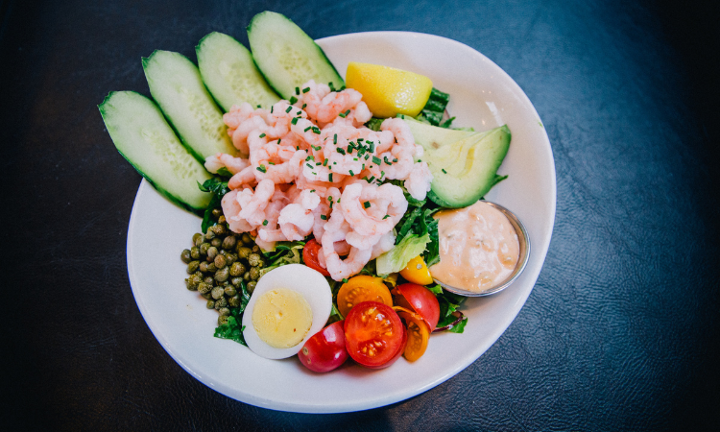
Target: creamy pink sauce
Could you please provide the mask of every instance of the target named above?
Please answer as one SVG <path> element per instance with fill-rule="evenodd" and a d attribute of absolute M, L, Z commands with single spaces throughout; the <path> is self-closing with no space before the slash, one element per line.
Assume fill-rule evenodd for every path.
<path fill-rule="evenodd" d="M 434 216 L 439 222 L 438 227 L 440 242 L 440 262 L 429 269 L 434 278 L 453 287 L 477 293 L 489 290 L 503 281 L 513 272 L 519 260 L 519 245 L 517 233 L 507 217 L 499 210 L 486 203 L 479 201 L 471 206 L 459 209 L 441 211 Z"/>

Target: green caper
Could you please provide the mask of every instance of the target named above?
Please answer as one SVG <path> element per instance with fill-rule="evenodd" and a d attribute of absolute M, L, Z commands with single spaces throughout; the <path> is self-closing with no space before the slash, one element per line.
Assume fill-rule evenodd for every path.
<path fill-rule="evenodd" d="M 225 225 L 223 224 L 218 224 L 213 227 L 214 228 L 213 231 L 215 232 L 216 236 L 223 236 L 227 234 L 227 229 Z"/>
<path fill-rule="evenodd" d="M 215 274 L 214 278 L 219 282 L 226 282 L 229 277 L 229 269 L 226 267 L 223 268 L 218 270 Z"/>
<path fill-rule="evenodd" d="M 230 275 L 233 276 L 239 276 L 245 273 L 246 269 L 244 265 L 240 262 L 234 262 L 230 267 Z"/>
<path fill-rule="evenodd" d="M 254 290 L 257 284 L 257 282 L 255 281 L 251 281 L 247 283 L 247 289 L 249 293 L 252 293 Z"/>
<path fill-rule="evenodd" d="M 237 251 L 239 259 L 247 259 L 252 252 L 252 250 L 250 248 L 246 247 L 239 247 Z"/>
<path fill-rule="evenodd" d="M 192 258 L 192 259 L 197 260 L 200 258 L 200 254 L 199 249 L 197 246 L 195 246 L 190 249 L 190 254 Z"/>
<path fill-rule="evenodd" d="M 214 287 L 211 292 L 212 298 L 216 300 L 223 296 L 224 292 L 224 290 L 223 289 L 219 287 Z"/>
<path fill-rule="evenodd" d="M 192 259 L 191 254 L 189 249 L 184 249 L 181 254 L 181 259 L 184 263 L 188 264 Z"/>
<path fill-rule="evenodd" d="M 216 237 L 211 240 L 211 245 L 217 248 L 220 248 L 222 244 L 222 240 L 220 238 Z"/>
<path fill-rule="evenodd" d="M 249 271 L 248 271 L 244 273 L 243 277 L 244 281 L 248 282 L 249 280 L 250 282 L 250 275 Z"/>
<path fill-rule="evenodd" d="M 214 278 L 211 276 L 207 276 L 203 279 L 203 283 L 204 282 L 209 285 L 212 286 L 214 282 Z"/>
<path fill-rule="evenodd" d="M 192 237 L 192 244 L 196 246 L 202 243 L 203 238 L 203 234 L 199 233 L 195 233 Z"/>
<path fill-rule="evenodd" d="M 262 267 L 264 263 L 260 254 L 254 253 L 249 255 L 248 260 L 250 266 L 255 267 Z"/>
<path fill-rule="evenodd" d="M 206 240 L 210 241 L 216 237 L 214 232 L 213 227 L 209 227 L 206 232 L 205 236 Z"/>
<path fill-rule="evenodd" d="M 211 300 L 212 299 L 211 294 L 210 292 L 206 292 L 208 293 L 200 294 L 200 295 L 207 300 Z"/>
<path fill-rule="evenodd" d="M 224 224 L 226 223 L 226 219 L 224 215 L 222 215 L 218 217 L 218 224 Z"/>
<path fill-rule="evenodd" d="M 253 243 L 253 239 L 252 238 L 248 233 L 244 233 L 241 237 L 241 241 L 246 244 L 251 244 Z"/>
<path fill-rule="evenodd" d="M 204 242 L 199 247 L 199 251 L 201 256 L 206 256 L 207 254 L 208 249 L 211 247 L 210 243 Z"/>
<path fill-rule="evenodd" d="M 260 250 L 259 246 L 255 245 L 253 246 L 252 247 L 252 251 L 256 253 L 260 252 Z"/>
<path fill-rule="evenodd" d="M 213 309 L 215 305 L 215 301 L 213 300 L 208 300 L 206 303 L 206 307 L 209 309 Z"/>
<path fill-rule="evenodd" d="M 219 312 L 221 316 L 226 316 L 230 315 L 230 309 L 226 307 L 222 307 L 224 308 L 221 308 L 217 311 Z"/>
<path fill-rule="evenodd" d="M 256 281 L 259 279 L 259 268 L 257 267 L 251 267 L 249 271 L 251 280 Z"/>
<path fill-rule="evenodd" d="M 224 296 L 220 298 L 215 301 L 214 309 L 215 308 L 216 310 L 220 310 L 219 309 L 227 306 L 227 301 Z"/>
<path fill-rule="evenodd" d="M 202 282 L 202 273 L 200 272 L 195 272 L 189 278 L 192 284 L 192 285 L 196 286 L 200 283 Z"/>
<path fill-rule="evenodd" d="M 190 261 L 192 262 L 188 263 L 187 269 L 187 273 L 190 274 L 192 274 L 198 271 L 199 265 L 200 264 L 199 261 Z"/>
<path fill-rule="evenodd" d="M 215 266 L 214 262 L 208 264 L 208 272 L 213 273 L 215 273 L 217 271 L 217 267 Z"/>
<path fill-rule="evenodd" d="M 218 255 L 218 251 L 217 247 L 213 246 L 212 246 L 208 248 L 207 253 L 207 258 L 210 260 L 214 260 L 214 258 Z"/>
<path fill-rule="evenodd" d="M 227 265 L 230 266 L 238 259 L 236 254 L 227 252 L 225 255 L 227 261 Z"/>
<path fill-rule="evenodd" d="M 213 218 L 218 219 L 221 215 L 222 217 L 223 213 L 221 209 L 217 208 L 215 209 L 213 209 L 211 213 Z"/>
<path fill-rule="evenodd" d="M 197 291 L 201 293 L 201 294 L 205 294 L 211 291 L 212 287 L 212 286 L 207 284 L 204 282 L 200 282 L 197 286 Z"/>
<path fill-rule="evenodd" d="M 227 324 L 228 320 L 228 315 L 220 315 L 218 318 L 218 325 L 222 326 L 223 325 Z"/>
<path fill-rule="evenodd" d="M 239 295 L 235 295 L 226 300 L 228 301 L 228 305 L 232 307 L 238 307 L 240 304 L 240 297 Z"/>
<path fill-rule="evenodd" d="M 233 286 L 237 289 L 239 288 L 243 280 L 241 276 L 236 276 L 238 277 L 233 277 L 230 281 Z"/>
<path fill-rule="evenodd" d="M 208 267 L 209 263 L 205 261 L 202 261 L 199 266 L 199 270 L 204 273 L 207 273 L 208 271 Z"/>
<path fill-rule="evenodd" d="M 214 259 L 214 263 L 217 268 L 220 269 L 224 268 L 227 264 L 227 260 L 224 255 L 217 255 Z"/>
<path fill-rule="evenodd" d="M 230 285 L 229 285 L 225 287 L 224 291 L 226 296 L 231 297 L 237 294 L 237 291 L 234 286 Z"/>
<path fill-rule="evenodd" d="M 226 250 L 231 250 L 236 247 L 237 241 L 237 240 L 235 236 L 229 235 L 223 239 L 222 248 Z"/>

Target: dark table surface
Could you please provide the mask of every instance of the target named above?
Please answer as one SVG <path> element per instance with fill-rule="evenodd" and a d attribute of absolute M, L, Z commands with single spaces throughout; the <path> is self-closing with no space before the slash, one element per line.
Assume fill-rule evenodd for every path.
<path fill-rule="evenodd" d="M 15 430 L 673 430 L 719 430 L 720 370 L 715 363 L 719 353 L 718 227 L 719 60 L 718 6 L 698 2 L 577 1 L 339 1 L 331 2 L 69 1 L 1 1 L 0 6 L 0 142 L 3 171 L 3 310 L 2 353 L 4 378 L 1 422 Z M 424 32 L 458 40 L 485 54 L 516 80 L 534 104 L 546 128 L 553 150 L 557 174 L 557 216 L 548 255 L 534 290 L 512 325 L 484 355 L 456 376 L 421 395 L 390 406 L 351 414 L 305 415 L 261 409 L 225 397 L 192 378 L 160 347 L 135 304 L 128 280 L 125 251 L 127 227 L 140 176 L 115 150 L 96 108 L 110 90 L 133 89 L 149 95 L 139 60 L 156 49 L 175 50 L 195 59 L 194 46 L 208 32 L 221 30 L 248 44 L 244 28 L 254 14 L 267 9 L 286 14 L 315 38 L 353 32 L 391 30 Z"/>

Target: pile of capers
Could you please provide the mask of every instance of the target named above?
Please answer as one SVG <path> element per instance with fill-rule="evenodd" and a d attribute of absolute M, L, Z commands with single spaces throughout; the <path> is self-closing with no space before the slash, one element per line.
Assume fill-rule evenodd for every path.
<path fill-rule="evenodd" d="M 234 233 L 230 230 L 220 209 L 211 211 L 216 223 L 207 229 L 206 233 L 195 233 L 192 238 L 192 248 L 181 251 L 181 260 L 187 264 L 187 272 L 189 276 L 185 281 L 188 290 L 199 292 L 201 296 L 207 300 L 206 308 L 216 310 L 221 314 L 217 322 L 221 325 L 227 322 L 231 307 L 238 307 L 241 302 L 241 285 L 244 280 L 248 292 L 252 294 L 260 275 L 260 271 L 265 265 L 264 257 L 250 235 Z"/>

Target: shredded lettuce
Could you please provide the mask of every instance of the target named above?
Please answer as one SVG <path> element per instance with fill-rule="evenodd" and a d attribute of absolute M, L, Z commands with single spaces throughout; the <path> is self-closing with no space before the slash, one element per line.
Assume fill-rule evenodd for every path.
<path fill-rule="evenodd" d="M 294 242 L 277 242 L 273 251 L 262 252 L 264 253 L 267 264 L 265 267 L 260 270 L 260 277 L 274 269 L 287 264 L 298 264 L 302 263 L 302 251 L 306 242 L 300 241 Z"/>
<path fill-rule="evenodd" d="M 413 234 L 405 237 L 392 249 L 376 259 L 376 271 L 379 276 L 388 275 L 392 273 L 396 273 L 406 267 L 409 261 L 419 255 L 425 250 L 426 246 L 430 241 L 430 237 L 426 232 L 425 235 L 420 236 Z"/>
<path fill-rule="evenodd" d="M 220 325 L 215 329 L 214 336 L 218 338 L 232 340 L 241 344 L 247 346 L 243 333 L 244 327 L 242 324 L 242 316 L 247 305 L 250 299 L 250 295 L 247 289 L 244 281 L 241 282 L 240 297 L 241 304 L 237 307 L 231 307 L 227 322 L 224 324 Z"/>

